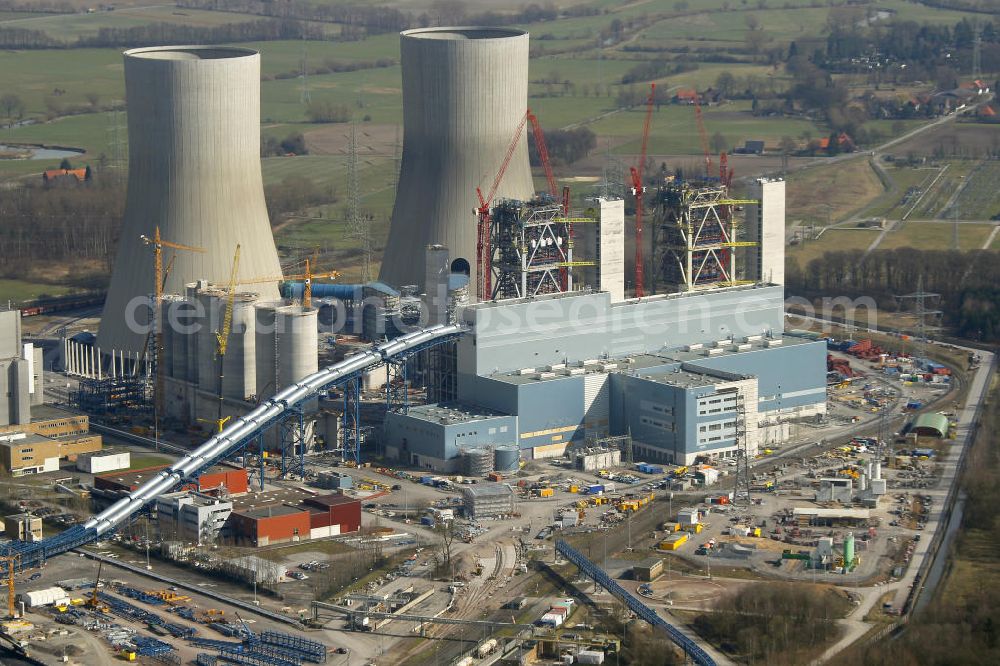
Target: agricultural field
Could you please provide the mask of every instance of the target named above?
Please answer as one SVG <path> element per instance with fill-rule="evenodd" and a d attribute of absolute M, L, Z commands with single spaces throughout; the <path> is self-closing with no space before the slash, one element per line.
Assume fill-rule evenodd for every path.
<path fill-rule="evenodd" d="M 5 301 L 19 302 L 36 299 L 43 297 L 63 295 L 73 290 L 69 287 L 39 283 L 14 279 L 0 279 L 0 293 Z M 4 302 L 0 304 L 5 307 L 8 303 Z"/>
<path fill-rule="evenodd" d="M 996 219 L 1000 214 L 1000 189 L 996 186 L 1000 179 L 1000 161 L 992 160 L 979 163 L 966 178 L 965 185 L 952 205 L 955 216 L 961 219 L 974 219 L 985 220 Z M 951 217 L 952 211 L 946 216 Z"/>
<path fill-rule="evenodd" d="M 789 225 L 800 220 L 804 223 L 826 226 L 848 218 L 862 210 L 884 192 L 882 183 L 868 161 L 863 159 L 856 159 L 828 165 L 820 166 L 791 173 L 787 179 L 786 194 L 786 208 Z"/>
<path fill-rule="evenodd" d="M 826 252 L 837 251 L 851 251 L 864 252 L 878 236 L 879 230 L 855 228 L 856 229 L 827 229 L 818 239 L 802 242 L 788 248 L 786 256 L 788 261 L 795 261 L 804 269 L 810 261 L 819 257 Z"/>
<path fill-rule="evenodd" d="M 907 222 L 886 234 L 877 249 L 893 249 L 907 247 L 926 249 L 952 249 L 955 227 L 958 226 L 958 245 L 961 250 L 981 249 L 992 231 L 994 225 L 965 223 L 954 224 L 942 221 L 943 222 Z"/>

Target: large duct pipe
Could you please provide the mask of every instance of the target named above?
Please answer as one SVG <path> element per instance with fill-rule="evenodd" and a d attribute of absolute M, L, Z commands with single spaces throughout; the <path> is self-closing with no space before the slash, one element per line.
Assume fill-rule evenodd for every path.
<path fill-rule="evenodd" d="M 227 284 L 237 242 L 242 244 L 238 276 L 245 279 L 282 274 L 264 201 L 260 164 L 260 54 L 250 49 L 226 47 L 170 46 L 127 50 L 124 55 L 129 145 L 128 195 L 116 261 L 99 332 L 99 344 L 104 350 L 119 349 L 140 352 L 146 331 L 129 323 L 130 318 L 145 324 L 149 307 L 129 308 L 134 299 L 147 297 L 154 290 L 153 251 L 141 243 L 139 235 L 152 236 L 157 225 L 164 240 L 205 249 L 204 254 L 164 248 L 165 258 L 176 253 L 174 266 L 166 281 L 165 293 L 182 293 L 186 283 L 201 279 Z M 266 298 L 277 298 L 277 284 L 254 285 Z"/>
<path fill-rule="evenodd" d="M 527 109 L 528 71 L 528 33 L 517 29 L 472 27 L 439 27 L 401 32 L 401 62 L 404 116 L 404 140 L 400 176 L 387 246 L 379 278 L 392 285 L 422 284 L 425 277 L 425 246 L 439 244 L 450 248 L 453 272 L 467 272 L 476 284 L 476 229 L 477 187 L 487 194 Z M 527 135 L 531 128 L 526 126 L 495 196 L 528 200 L 534 193 L 527 149 Z"/>

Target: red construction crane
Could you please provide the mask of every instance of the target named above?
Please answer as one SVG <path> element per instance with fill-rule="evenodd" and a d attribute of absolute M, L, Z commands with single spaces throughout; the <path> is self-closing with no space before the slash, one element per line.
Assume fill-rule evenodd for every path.
<path fill-rule="evenodd" d="M 694 100 L 696 121 L 705 162 L 705 173 L 706 177 L 711 177 L 711 161 L 708 137 L 704 122 L 700 101 L 700 94 L 695 90 Z"/>
<path fill-rule="evenodd" d="M 491 291 L 490 268 L 490 206 L 506 170 L 518 145 L 530 112 L 528 109 L 520 121 L 497 174 L 486 197 L 477 186 L 477 194 L 479 201 L 479 206 L 475 211 L 478 219 L 477 238 L 477 295 L 479 300 L 489 299 Z"/>
<path fill-rule="evenodd" d="M 646 106 L 646 111 L 641 144 L 641 149 L 638 166 L 630 168 L 630 172 L 632 183 L 632 192 L 635 198 L 636 213 L 635 236 L 635 297 L 645 297 L 644 285 L 643 240 L 643 201 L 644 187 L 642 175 L 647 155 L 648 137 L 655 96 L 655 83 L 652 83 Z"/>
<path fill-rule="evenodd" d="M 558 199 L 558 190 L 551 165 L 549 156 L 545 142 L 543 133 L 537 117 L 528 108 L 527 117 L 532 124 L 533 134 L 537 151 L 546 176 L 549 192 L 554 199 Z"/>

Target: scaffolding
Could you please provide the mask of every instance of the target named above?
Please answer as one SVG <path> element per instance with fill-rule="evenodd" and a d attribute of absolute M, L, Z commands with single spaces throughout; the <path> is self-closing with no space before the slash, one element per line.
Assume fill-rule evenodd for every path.
<path fill-rule="evenodd" d="M 742 205 L 760 203 L 755 200 L 730 199 L 726 185 L 710 184 L 696 186 L 685 182 L 671 181 L 658 188 L 654 205 L 653 253 L 653 293 L 694 291 L 701 289 L 748 284 L 753 281 L 738 278 L 737 249 L 759 246 L 758 242 L 741 240 L 743 222 Z"/>
<path fill-rule="evenodd" d="M 82 378 L 79 383 L 79 388 L 73 395 L 73 402 L 80 411 L 96 416 L 114 416 L 148 411 L 150 406 L 147 399 L 146 384 L 142 377 L 98 378 Z"/>
<path fill-rule="evenodd" d="M 495 205 L 490 217 L 489 266 L 492 287 L 490 297 L 494 300 L 525 298 L 545 294 L 572 291 L 574 283 L 573 268 L 596 265 L 593 261 L 576 261 L 573 256 L 574 236 L 573 225 L 579 223 L 596 223 L 595 218 L 566 216 L 564 206 L 541 198 L 528 202 L 505 199 Z"/>

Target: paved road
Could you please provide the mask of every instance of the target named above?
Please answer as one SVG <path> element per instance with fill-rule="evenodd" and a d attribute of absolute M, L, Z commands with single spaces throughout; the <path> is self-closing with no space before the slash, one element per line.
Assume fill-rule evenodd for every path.
<path fill-rule="evenodd" d="M 916 582 L 916 576 L 932 558 L 947 557 L 947 548 L 943 547 L 932 552 L 933 537 L 939 529 L 953 529 L 948 522 L 955 516 L 951 510 L 945 515 L 945 500 L 951 487 L 958 483 L 958 468 L 962 455 L 971 447 L 973 426 L 978 406 L 985 398 L 993 371 L 993 353 L 963 348 L 978 353 L 982 358 L 981 366 L 972 379 L 965 403 L 957 415 L 958 425 L 956 437 L 943 460 L 941 481 L 935 489 L 922 491 L 934 500 L 923 535 L 901 580 L 891 584 L 881 586 L 846 588 L 862 597 L 862 603 L 839 623 L 846 631 L 844 636 L 821 656 L 815 663 L 823 663 L 859 640 L 872 628 L 873 624 L 864 621 L 865 617 L 885 594 L 893 593 L 892 603 L 894 608 L 902 608 L 911 588 Z M 924 594 L 932 592 L 928 588 Z"/>

